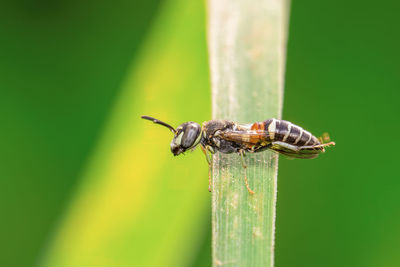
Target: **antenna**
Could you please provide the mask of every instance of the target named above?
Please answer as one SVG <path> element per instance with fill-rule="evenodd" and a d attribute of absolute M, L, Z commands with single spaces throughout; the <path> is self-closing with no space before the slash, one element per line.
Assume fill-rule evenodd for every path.
<path fill-rule="evenodd" d="M 173 127 L 166 123 L 154 118 L 147 116 L 141 116 L 141 118 L 147 120 L 152 121 L 157 124 L 159 124 L 168 128 L 175 134 L 176 134 L 176 131 Z"/>

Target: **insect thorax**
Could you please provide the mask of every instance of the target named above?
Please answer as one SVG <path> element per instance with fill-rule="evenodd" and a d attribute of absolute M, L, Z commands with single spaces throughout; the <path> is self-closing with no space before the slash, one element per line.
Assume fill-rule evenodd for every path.
<path fill-rule="evenodd" d="M 226 120 L 212 120 L 203 123 L 202 127 L 202 131 L 203 137 L 201 141 L 201 144 L 206 147 L 210 147 L 222 153 L 231 153 L 238 152 L 241 146 L 232 141 L 225 140 L 219 136 L 219 133 L 228 130 L 233 130 L 235 126 L 234 122 Z"/>

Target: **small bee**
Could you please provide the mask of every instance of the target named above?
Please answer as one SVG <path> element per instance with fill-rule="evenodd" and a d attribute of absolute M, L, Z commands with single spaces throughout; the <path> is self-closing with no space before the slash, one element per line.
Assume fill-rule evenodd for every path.
<path fill-rule="evenodd" d="M 211 155 L 218 151 L 222 153 L 237 153 L 241 156 L 243 168 L 247 167 L 244 161 L 245 152 L 256 153 L 269 149 L 291 158 L 296 158 L 311 159 L 317 157 L 320 153 L 325 152 L 325 147 L 334 146 L 335 142 L 329 142 L 329 136 L 317 138 L 309 132 L 298 126 L 287 121 L 275 119 L 271 119 L 261 122 L 256 122 L 252 124 L 240 124 L 227 120 L 213 120 L 205 122 L 201 126 L 195 122 L 186 122 L 180 125 L 175 129 L 166 123 L 154 118 L 147 116 L 140 116 L 142 118 L 164 126 L 170 129 L 174 135 L 170 145 L 172 153 L 176 156 L 199 145 L 204 153 L 209 165 L 209 191 L 211 191 Z M 249 187 L 245 171 L 245 185 L 250 194 L 255 194 Z"/>

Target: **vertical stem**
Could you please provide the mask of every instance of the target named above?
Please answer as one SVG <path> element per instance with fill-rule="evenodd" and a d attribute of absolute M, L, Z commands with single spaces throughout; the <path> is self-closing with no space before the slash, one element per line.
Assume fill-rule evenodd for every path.
<path fill-rule="evenodd" d="M 281 117 L 287 28 L 287 2 L 283 0 L 208 0 L 208 36 L 211 70 L 213 119 L 227 119 L 242 123 L 248 123 Z M 268 151 L 259 153 L 246 155 L 247 173 L 250 187 L 257 193 L 249 195 L 244 183 L 244 172 L 239 155 L 229 155 L 216 153 L 213 160 L 212 227 L 212 248 L 213 266 L 273 266 L 275 212 L 278 156 Z"/>

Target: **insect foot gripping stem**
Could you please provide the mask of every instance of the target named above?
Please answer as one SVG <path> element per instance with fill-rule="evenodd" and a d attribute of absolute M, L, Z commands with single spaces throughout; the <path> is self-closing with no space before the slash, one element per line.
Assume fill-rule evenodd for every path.
<path fill-rule="evenodd" d="M 240 153 L 242 165 L 244 169 L 244 177 L 245 185 L 249 193 L 252 195 L 255 193 L 254 191 L 250 189 L 248 182 L 247 175 L 247 165 L 245 164 L 244 157 L 245 155 L 243 150 L 240 150 L 239 153 Z"/>

